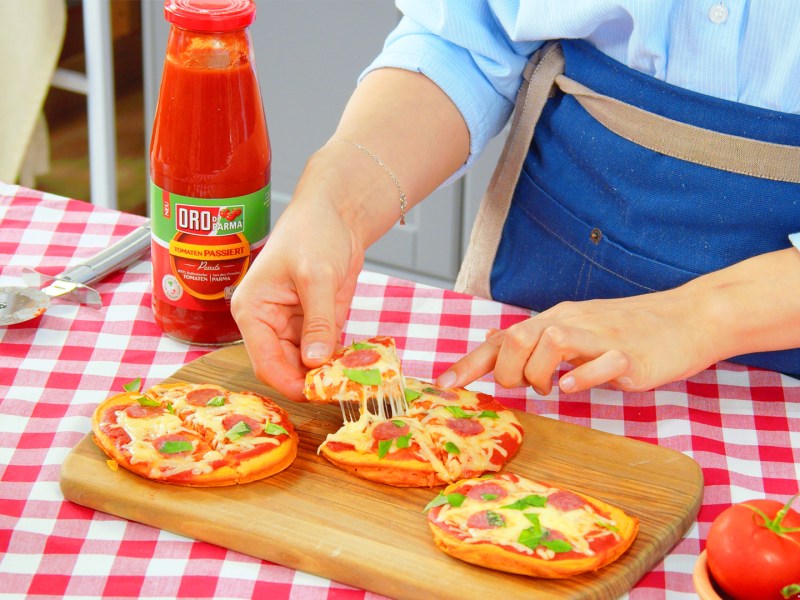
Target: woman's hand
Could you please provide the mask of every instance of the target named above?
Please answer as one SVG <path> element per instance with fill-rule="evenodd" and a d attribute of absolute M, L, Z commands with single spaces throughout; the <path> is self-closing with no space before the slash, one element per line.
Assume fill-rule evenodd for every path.
<path fill-rule="evenodd" d="M 744 354 L 800 347 L 800 294 L 800 255 L 794 247 L 757 256 L 699 277 L 675 289 L 626 298 L 561 303 L 503 331 L 491 331 L 483 344 L 465 356 L 439 377 L 437 383 L 443 387 L 463 386 L 492 371 L 498 384 L 507 387 L 531 385 L 538 394 L 548 394 L 552 388 L 554 374 L 563 360 L 576 366 L 557 382 L 563 392 L 576 392 L 606 383 L 626 391 L 643 391 L 693 375 L 720 360 Z"/>
<path fill-rule="evenodd" d="M 563 392 L 575 392 L 606 383 L 627 391 L 646 390 L 668 382 L 687 377 L 707 367 L 717 359 L 709 342 L 709 329 L 712 324 L 698 318 L 702 310 L 702 300 L 680 289 L 628 298 L 561 303 L 531 318 L 503 330 L 490 330 L 484 343 L 456 363 L 436 381 L 443 386 L 463 386 L 493 370 L 496 383 L 506 388 L 529 385 L 541 396 L 552 390 L 554 374 L 564 360 L 576 366 L 560 378 L 559 385 Z"/>
<path fill-rule="evenodd" d="M 284 212 L 244 280 L 236 290 L 232 299 L 232 311 L 241 332 L 257 377 L 292 400 L 302 400 L 305 375 L 309 367 L 317 366 L 333 352 L 341 340 L 341 330 L 348 312 L 364 257 L 364 247 L 331 203 L 322 200 L 325 194 L 333 193 L 330 180 L 326 181 L 325 189 L 316 189 L 320 179 L 312 179 L 315 190 L 299 187 L 295 199 Z"/>

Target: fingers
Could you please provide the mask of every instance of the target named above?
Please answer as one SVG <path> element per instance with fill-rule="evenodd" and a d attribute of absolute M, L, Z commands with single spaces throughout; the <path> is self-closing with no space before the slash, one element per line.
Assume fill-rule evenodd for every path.
<path fill-rule="evenodd" d="M 562 376 L 559 382 L 560 389 L 565 392 L 578 392 L 605 383 L 611 382 L 621 389 L 634 390 L 633 380 L 628 374 L 631 367 L 631 360 L 629 356 L 620 350 L 614 349 L 606 352 L 594 359 L 579 366 Z"/>
<path fill-rule="evenodd" d="M 444 388 L 459 387 L 465 386 L 493 370 L 495 366 L 504 335 L 503 331 L 491 330 L 487 334 L 487 341 L 457 361 L 447 370 L 438 377 L 436 381 L 437 385 Z"/>
<path fill-rule="evenodd" d="M 272 327 L 249 316 L 239 318 L 238 325 L 244 333 L 243 337 L 256 377 L 288 398 L 295 401 L 300 401 L 304 400 L 303 390 L 306 370 L 301 363 L 298 349 L 288 341 L 283 341 L 279 339 Z"/>
<path fill-rule="evenodd" d="M 309 282 L 305 285 L 298 286 L 298 293 L 304 314 L 301 343 L 301 356 L 304 364 L 311 368 L 321 365 L 335 350 L 338 339 L 335 311 L 337 290 L 332 278 L 322 277 Z"/>

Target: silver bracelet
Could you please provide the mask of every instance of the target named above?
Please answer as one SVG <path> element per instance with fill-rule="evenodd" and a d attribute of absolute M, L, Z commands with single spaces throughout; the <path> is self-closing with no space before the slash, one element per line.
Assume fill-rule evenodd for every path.
<path fill-rule="evenodd" d="M 338 143 L 346 143 L 364 152 L 378 164 L 382 167 L 394 183 L 400 195 L 400 224 L 405 226 L 405 221 L 407 205 L 407 198 L 401 187 L 399 182 L 395 175 L 383 161 L 366 147 L 349 139 L 344 138 L 335 140 L 334 141 Z"/>

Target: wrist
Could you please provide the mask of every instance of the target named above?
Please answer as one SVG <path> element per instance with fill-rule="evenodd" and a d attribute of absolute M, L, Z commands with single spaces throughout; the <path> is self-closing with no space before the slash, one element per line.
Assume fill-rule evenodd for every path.
<path fill-rule="evenodd" d="M 343 222 L 361 242 L 365 248 L 371 245 L 395 224 L 401 218 L 401 198 L 397 185 L 381 166 L 366 153 L 349 144 L 329 142 L 310 157 L 297 188 L 292 203 L 324 203 L 337 213 Z"/>

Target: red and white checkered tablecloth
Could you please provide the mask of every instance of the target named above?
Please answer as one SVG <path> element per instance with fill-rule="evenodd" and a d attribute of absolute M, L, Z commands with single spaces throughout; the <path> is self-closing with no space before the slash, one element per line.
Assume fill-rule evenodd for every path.
<path fill-rule="evenodd" d="M 144 260 L 96 285 L 104 303 L 101 310 L 54 301 L 44 316 L 33 322 L 0 328 L 0 598 L 43 596 L 78 598 L 94 597 L 327 599 L 376 598 L 374 594 L 66 502 L 59 489 L 59 472 L 63 459 L 90 430 L 90 418 L 96 404 L 137 376 L 149 387 L 210 349 L 183 345 L 164 336 L 153 321 L 149 305 L 150 264 Z M 778 374 L 722 363 L 687 380 L 644 393 L 627 393 L 606 389 L 538 398 L 530 390 L 500 390 L 488 379 L 470 387 L 496 395 L 511 407 L 676 449 L 700 463 L 706 483 L 703 507 L 696 523 L 668 556 L 636 585 L 629 598 L 694 598 L 691 572 L 713 518 L 730 503 L 762 496 L 784 501 L 797 492 L 800 475 L 800 382 Z M 487 327 L 505 327 L 529 314 L 519 309 L 365 271 L 361 277 L 346 329 L 348 339 L 380 334 L 395 336 L 408 374 L 431 379 L 470 348 L 482 341 Z M 0 285 L 19 285 L 22 266 L 54 274 L 109 245 L 141 223 L 143 218 L 0 183 Z"/>

